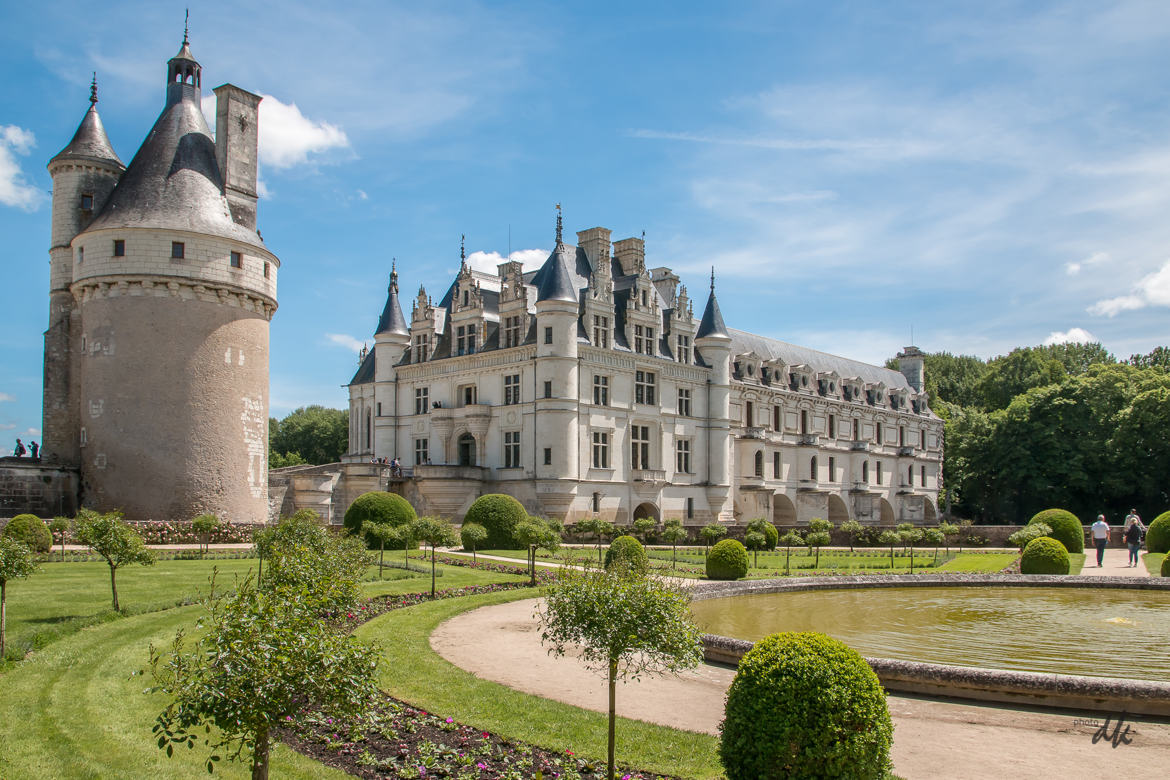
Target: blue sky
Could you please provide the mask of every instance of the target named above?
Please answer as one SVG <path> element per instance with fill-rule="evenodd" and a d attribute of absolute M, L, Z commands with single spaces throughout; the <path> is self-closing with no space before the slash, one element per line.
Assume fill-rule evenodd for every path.
<path fill-rule="evenodd" d="M 460 233 L 477 263 L 493 270 L 497 253 L 532 261 L 552 247 L 555 203 L 563 203 L 567 232 L 603 225 L 618 238 L 646 233 L 648 264 L 673 266 L 700 301 L 713 264 L 724 314 L 731 326 L 877 363 L 913 339 L 921 348 L 993 356 L 1018 345 L 1092 337 L 1123 358 L 1170 340 L 1170 15 L 1164 2 L 820 2 L 652 3 L 357 2 L 331 7 L 299 2 L 205 2 L 192 9 L 191 40 L 208 88 L 227 81 L 262 94 L 260 230 L 282 261 L 278 311 L 272 324 L 271 411 L 276 417 L 310 402 L 342 407 L 360 343 L 372 340 L 392 258 L 397 257 L 406 311 L 420 283 L 438 298 L 457 268 Z M 116 151 L 128 163 L 163 106 L 166 61 L 182 39 L 183 3 L 0 2 L 0 215 L 5 283 L 0 291 L 0 439 L 39 436 L 43 330 L 47 319 L 49 158 L 67 143 L 86 109 L 90 72 L 98 71 L 101 114 Z"/>

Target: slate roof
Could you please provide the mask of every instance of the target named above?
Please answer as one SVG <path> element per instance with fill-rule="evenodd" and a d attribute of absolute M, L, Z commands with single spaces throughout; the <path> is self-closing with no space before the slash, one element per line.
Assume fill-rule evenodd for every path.
<path fill-rule="evenodd" d="M 731 329 L 728 333 L 732 339 L 732 355 L 754 352 L 765 361 L 779 359 L 788 365 L 807 365 L 814 371 L 834 371 L 843 378 L 857 377 L 866 382 L 884 382 L 887 387 L 904 389 L 914 392 L 902 372 L 849 359 L 738 330 Z"/>
<path fill-rule="evenodd" d="M 715 294 L 712 288 L 705 307 L 699 327 L 696 333 L 696 338 L 700 338 L 713 336 L 730 337 L 721 314 Z"/>
<path fill-rule="evenodd" d="M 71 141 L 63 150 L 53 157 L 50 163 L 60 160 L 95 160 L 112 162 L 120 167 L 126 168 L 113 149 L 96 108 L 96 104 L 92 102 Z"/>
<path fill-rule="evenodd" d="M 375 335 L 383 333 L 390 333 L 400 335 L 409 335 L 409 328 L 402 311 L 398 298 L 397 274 L 392 271 L 386 303 L 379 319 Z"/>
<path fill-rule="evenodd" d="M 375 377 L 375 357 L 376 349 L 370 349 L 353 377 L 348 384 L 355 385 L 365 384 L 373 381 Z"/>
<path fill-rule="evenodd" d="M 571 252 L 563 243 L 559 242 L 544 264 L 531 281 L 537 288 L 537 302 L 554 300 L 579 303 L 579 287 L 575 282 L 571 264 L 575 265 L 576 251 Z"/>

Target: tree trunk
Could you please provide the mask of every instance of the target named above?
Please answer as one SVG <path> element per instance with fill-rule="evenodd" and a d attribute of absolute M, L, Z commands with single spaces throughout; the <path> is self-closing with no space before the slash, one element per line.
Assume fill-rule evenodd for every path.
<path fill-rule="evenodd" d="M 607 774 L 608 780 L 615 780 L 615 730 L 616 708 L 616 685 L 617 659 L 610 659 L 609 667 L 608 692 L 609 696 L 608 723 L 608 751 Z"/>
<path fill-rule="evenodd" d="M 816 549 L 814 566 L 814 570 L 819 569 L 819 545 L 814 549 Z"/>
<path fill-rule="evenodd" d="M 892 573 L 894 566 L 894 546 L 895 545 L 891 544 L 890 555 L 890 560 L 891 562 L 890 569 Z"/>
<path fill-rule="evenodd" d="M 258 562 L 257 583 L 259 587 L 262 581 L 263 565 L 263 557 L 262 552 L 258 552 Z"/>
<path fill-rule="evenodd" d="M 436 589 L 436 563 L 434 553 L 434 546 L 432 543 L 432 584 L 431 595 L 432 601 L 435 597 Z"/>
<path fill-rule="evenodd" d="M 257 734 L 253 751 L 252 774 L 252 780 L 268 780 L 269 756 L 269 737 L 267 728 L 263 727 Z"/>
<path fill-rule="evenodd" d="M 110 564 L 111 586 L 112 590 L 113 608 L 115 612 L 119 611 L 119 607 L 116 583 L 116 567 Z"/>
<path fill-rule="evenodd" d="M 790 547 L 786 547 L 786 555 L 785 574 L 787 577 L 790 573 Z"/>
<path fill-rule="evenodd" d="M 383 577 L 384 555 L 384 540 L 382 540 L 380 544 L 379 567 L 379 577 L 380 581 Z"/>
<path fill-rule="evenodd" d="M 672 543 L 672 571 L 676 570 L 677 554 L 677 545 Z"/>
<path fill-rule="evenodd" d="M 6 581 L 0 581 L 0 663 L 3 663 L 5 646 L 6 605 Z"/>
<path fill-rule="evenodd" d="M 909 570 L 912 575 L 914 568 L 913 548 L 912 545 L 909 547 L 910 559 L 910 565 Z"/>
<path fill-rule="evenodd" d="M 474 566 L 477 562 L 477 555 L 476 550 L 473 546 L 472 550 L 473 554 L 473 564 Z"/>
<path fill-rule="evenodd" d="M 66 533 L 62 532 L 61 551 L 61 555 L 60 559 L 63 563 L 65 559 L 65 534 Z"/>

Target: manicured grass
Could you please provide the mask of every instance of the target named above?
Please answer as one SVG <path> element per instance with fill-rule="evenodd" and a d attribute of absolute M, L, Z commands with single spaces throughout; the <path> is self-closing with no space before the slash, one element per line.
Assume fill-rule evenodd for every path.
<path fill-rule="evenodd" d="M 108 567 L 104 562 L 44 563 L 30 578 L 10 582 L 8 588 L 6 655 L 9 660 L 19 659 L 31 650 L 39 648 L 88 626 L 120 619 L 112 610 Z M 117 576 L 120 604 L 130 614 L 153 612 L 193 602 L 206 593 L 213 569 L 218 569 L 218 588 L 231 588 L 236 579 L 254 571 L 258 561 L 254 558 L 235 560 L 180 560 L 160 561 L 149 567 L 131 566 L 120 568 Z M 430 574 L 428 563 L 426 573 L 386 567 L 384 571 L 385 581 L 379 581 L 376 565 L 367 570 L 362 592 L 367 596 L 429 590 Z M 445 588 L 474 584 L 518 581 L 524 578 L 510 575 L 439 565 L 438 587 Z M 422 561 L 412 558 L 412 566 L 422 566 Z"/>
<path fill-rule="evenodd" d="M 1143 553 L 1142 559 L 1149 574 L 1153 577 L 1160 577 L 1162 562 L 1165 557 L 1165 553 Z"/>
<path fill-rule="evenodd" d="M 555 750 L 572 750 L 577 754 L 604 761 L 606 750 L 606 715 L 515 691 L 502 685 L 480 679 L 440 658 L 429 646 L 429 635 L 439 623 L 461 612 L 482 606 L 531 597 L 540 591 L 525 590 L 428 603 L 387 613 L 356 630 L 360 639 L 378 641 L 388 661 L 382 666 L 380 685 L 392 695 L 456 721 Z M 723 773 L 716 757 L 716 737 L 620 718 L 617 730 L 617 753 L 619 760 L 642 769 L 694 778 L 717 778 Z"/>
<path fill-rule="evenodd" d="M 179 627 L 191 627 L 202 609 L 194 606 L 125 618 L 69 636 L 0 675 L 0 777 L 10 780 L 29 778 L 103 778 L 126 777 L 176 778 L 208 777 L 204 765 L 208 752 L 204 747 L 176 750 L 173 759 L 157 748 L 151 730 L 156 716 L 165 705 L 165 696 L 143 694 L 151 684 L 147 662 L 148 644 L 166 645 Z M 279 745 L 273 753 L 272 778 L 342 778 L 347 776 Z M 251 776 L 246 764 L 235 764 L 219 761 L 214 777 L 243 778 Z"/>
<path fill-rule="evenodd" d="M 995 573 L 1010 565 L 1020 556 L 1016 553 L 963 553 L 957 555 L 951 560 L 940 566 L 938 570 L 942 572 L 990 573 Z"/>

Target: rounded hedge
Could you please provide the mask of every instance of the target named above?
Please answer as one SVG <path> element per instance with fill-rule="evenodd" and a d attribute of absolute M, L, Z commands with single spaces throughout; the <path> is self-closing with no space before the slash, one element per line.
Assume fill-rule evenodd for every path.
<path fill-rule="evenodd" d="M 729 780 L 757 780 L 761 778 L 882 778 L 889 768 L 893 728 L 883 689 L 874 671 L 857 652 L 835 639 L 815 632 L 785 632 L 768 636 L 755 644 L 740 662 L 726 699 L 725 718 L 720 727 L 719 756 Z"/>
<path fill-rule="evenodd" d="M 1068 574 L 1070 570 L 1070 561 L 1068 551 L 1060 540 L 1050 537 L 1039 537 L 1029 542 L 1025 548 L 1021 557 L 1020 566 L 1021 574 Z"/>
<path fill-rule="evenodd" d="M 43 553 L 49 551 L 53 543 L 52 533 L 45 523 L 38 517 L 32 514 L 19 514 L 12 518 L 2 531 L 5 536 L 22 542 L 35 552 Z"/>
<path fill-rule="evenodd" d="M 709 579 L 718 580 L 736 580 L 746 576 L 749 567 L 747 551 L 740 541 L 733 539 L 724 539 L 715 544 L 707 557 L 706 564 L 706 574 Z"/>
<path fill-rule="evenodd" d="M 1160 573 L 1162 577 L 1170 577 L 1170 554 L 1168 554 L 1163 558 L 1161 566 Z"/>
<path fill-rule="evenodd" d="M 522 547 L 513 537 L 513 531 L 517 524 L 528 518 L 528 513 L 520 502 L 514 497 L 504 494 L 487 494 L 475 499 L 463 519 L 464 523 L 473 522 L 481 525 L 488 531 L 488 537 L 481 546 L 482 549 L 518 549 Z"/>
<path fill-rule="evenodd" d="M 1170 553 L 1170 511 L 1162 513 L 1152 521 L 1147 529 L 1145 540 L 1148 552 L 1161 553 Z"/>
<path fill-rule="evenodd" d="M 1050 536 L 1063 544 L 1067 552 L 1074 553 L 1082 553 L 1084 549 L 1084 529 L 1079 519 L 1073 514 L 1066 510 L 1053 508 L 1041 511 L 1032 517 L 1027 524 L 1046 523 L 1052 530 Z"/>
<path fill-rule="evenodd" d="M 358 496 L 345 512 L 343 523 L 348 533 L 356 535 L 360 533 L 362 525 L 367 521 L 398 526 L 412 523 L 416 519 L 417 515 L 412 505 L 400 495 L 381 491 L 371 491 Z M 372 548 L 378 546 L 374 540 L 368 538 L 367 542 Z"/>
<path fill-rule="evenodd" d="M 643 574 L 647 572 L 649 568 L 648 557 L 642 544 L 635 537 L 624 535 L 614 539 L 605 553 L 604 565 L 606 570 L 610 569 L 612 564 L 621 562 L 629 566 L 632 571 Z"/>
<path fill-rule="evenodd" d="M 763 549 L 768 550 L 775 550 L 779 541 L 779 533 L 775 525 L 769 522 L 765 521 L 761 519 L 748 523 L 747 531 L 757 530 L 765 536 L 765 545 Z"/>

